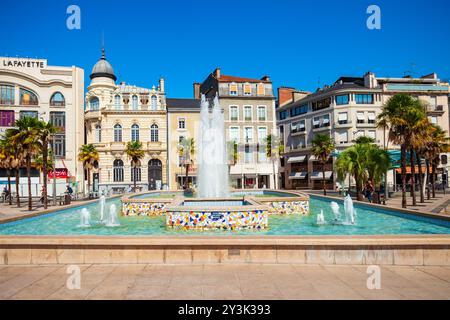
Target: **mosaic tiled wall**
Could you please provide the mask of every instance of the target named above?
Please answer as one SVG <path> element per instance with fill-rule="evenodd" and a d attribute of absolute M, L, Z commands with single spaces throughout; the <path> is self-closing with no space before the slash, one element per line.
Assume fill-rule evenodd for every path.
<path fill-rule="evenodd" d="M 215 229 L 230 230 L 253 229 L 261 230 L 268 228 L 268 212 L 261 210 L 257 210 L 253 211 L 241 211 L 219 212 L 208 211 L 196 212 L 190 211 L 192 212 L 166 212 L 166 226 L 182 229 Z"/>
<path fill-rule="evenodd" d="M 126 216 L 138 216 L 149 215 L 147 216 L 154 215 L 161 215 L 165 214 L 165 208 L 167 204 L 165 203 L 136 203 L 132 202 L 130 203 L 123 203 L 122 206 L 122 214 Z"/>
<path fill-rule="evenodd" d="M 282 201 L 272 202 L 266 203 L 269 207 L 269 214 L 284 215 L 301 214 L 305 215 L 309 213 L 309 201 L 305 200 L 303 201 L 292 201 L 286 202 Z"/>

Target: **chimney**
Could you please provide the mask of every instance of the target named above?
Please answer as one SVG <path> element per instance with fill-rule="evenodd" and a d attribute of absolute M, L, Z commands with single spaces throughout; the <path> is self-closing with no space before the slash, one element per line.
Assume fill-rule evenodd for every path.
<path fill-rule="evenodd" d="M 213 74 L 216 79 L 219 79 L 221 75 L 221 71 L 220 67 L 218 67 L 214 70 Z"/>
<path fill-rule="evenodd" d="M 159 89 L 161 92 L 165 92 L 165 82 L 163 77 L 162 76 L 159 80 Z"/>
<path fill-rule="evenodd" d="M 284 87 L 279 87 L 278 90 L 278 106 L 280 107 L 289 103 L 293 101 L 293 93 L 295 90 L 294 88 Z"/>
<path fill-rule="evenodd" d="M 195 83 L 193 84 L 194 94 L 194 99 L 201 99 L 200 86 L 202 85 L 199 83 Z"/>
<path fill-rule="evenodd" d="M 265 75 L 260 79 L 263 81 L 270 81 L 270 77 L 266 75 Z"/>
<path fill-rule="evenodd" d="M 378 83 L 375 77 L 375 74 L 371 72 L 367 72 L 364 77 L 364 86 L 368 88 L 376 88 L 378 85 Z"/>

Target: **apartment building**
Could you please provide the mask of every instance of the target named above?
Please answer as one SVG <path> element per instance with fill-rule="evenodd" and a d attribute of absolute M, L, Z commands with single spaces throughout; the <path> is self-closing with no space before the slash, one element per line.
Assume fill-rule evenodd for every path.
<path fill-rule="evenodd" d="M 213 99 L 217 93 L 224 113 L 227 142 L 234 141 L 237 146 L 237 162 L 230 163 L 230 178 L 231 186 L 238 189 L 245 188 L 278 188 L 278 164 L 274 166 L 266 155 L 265 141 L 269 134 L 277 134 L 275 108 L 275 100 L 272 83 L 267 75 L 259 79 L 241 77 L 222 74 L 220 68 L 216 68 L 201 84 L 194 84 L 194 94 L 196 99 L 200 99 L 201 94 L 205 94 L 208 99 Z"/>
<path fill-rule="evenodd" d="M 449 126 L 448 92 L 449 88 L 448 83 L 441 82 L 435 73 L 418 78 L 407 77 L 399 78 L 376 77 L 373 73 L 369 72 L 362 77 L 341 77 L 331 86 L 326 86 L 312 93 L 301 92 L 291 88 L 280 88 L 279 93 L 280 101 L 277 110 L 278 129 L 282 140 L 285 146 L 285 155 L 282 164 L 281 174 L 284 182 L 283 186 L 288 189 L 298 189 L 305 188 L 320 189 L 325 177 L 328 188 L 333 189 L 336 184 L 336 176 L 333 171 L 333 163 L 335 158 L 331 157 L 326 165 L 326 176 L 322 178 L 321 165 L 311 153 L 311 142 L 316 134 L 328 134 L 333 138 L 336 144 L 336 153 L 352 145 L 353 141 L 360 136 L 367 136 L 372 138 L 381 146 L 391 150 L 399 147 L 389 143 L 387 131 L 376 127 L 376 119 L 383 105 L 396 93 L 408 93 L 424 101 L 428 106 L 428 115 L 431 122 L 439 125 L 448 132 Z M 448 176 L 447 155 L 442 155 L 440 170 L 442 179 L 446 181 Z M 398 179 L 399 172 L 393 169 L 388 176 L 388 184 L 395 184 Z"/>

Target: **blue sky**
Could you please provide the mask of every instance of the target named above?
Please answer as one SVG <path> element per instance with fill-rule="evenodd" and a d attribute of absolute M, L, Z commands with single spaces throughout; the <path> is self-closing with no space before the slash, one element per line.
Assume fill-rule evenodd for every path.
<path fill-rule="evenodd" d="M 203 80 L 216 66 L 220 66 L 224 74 L 259 78 L 267 73 L 277 86 L 290 86 L 305 90 L 315 90 L 319 84 L 332 84 L 340 75 L 359 76 L 370 70 L 381 76 L 403 76 L 405 71 L 412 70 L 415 77 L 435 71 L 443 79 L 450 79 L 450 2 L 446 0 L 342 0 L 338 1 L 274 0 L 245 1 L 233 0 L 219 1 L 195 0 L 135 1 L 101 0 L 15 1 L 9 0 L 2 3 L 0 14 L 0 55 L 47 58 L 50 65 L 76 65 L 85 69 L 87 86 L 91 69 L 100 56 L 102 32 L 104 32 L 107 58 L 112 63 L 119 81 L 146 87 L 156 84 L 160 75 L 166 77 L 166 90 L 169 97 L 192 97 L 192 82 Z M 81 8 L 81 30 L 67 30 L 66 25 L 66 9 L 72 3 Z M 368 30 L 366 8 L 372 4 L 381 6 L 382 30 Z"/>

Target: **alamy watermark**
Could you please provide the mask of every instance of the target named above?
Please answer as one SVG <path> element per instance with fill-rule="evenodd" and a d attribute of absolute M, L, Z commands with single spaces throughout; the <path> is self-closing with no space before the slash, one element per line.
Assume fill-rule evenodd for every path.
<path fill-rule="evenodd" d="M 68 5 L 66 12 L 69 16 L 68 16 L 66 21 L 66 25 L 69 30 L 80 30 L 81 28 L 81 11 L 79 6 L 75 5 L 70 5 L 69 7 Z"/>
<path fill-rule="evenodd" d="M 379 6 L 375 5 L 370 5 L 367 9 L 366 13 L 370 15 L 367 20 L 366 24 L 368 29 L 371 30 L 380 30 L 381 28 L 381 10 Z"/>
<path fill-rule="evenodd" d="M 375 265 L 370 265 L 369 267 L 368 265 L 366 272 L 369 276 L 367 279 L 366 284 L 368 289 L 371 290 L 380 290 L 381 288 L 381 270 L 379 266 Z"/>
<path fill-rule="evenodd" d="M 69 265 L 66 270 L 66 273 L 70 275 L 67 279 L 66 284 L 67 289 L 72 290 L 80 290 L 81 288 L 81 270 L 79 266 L 75 265 Z"/>

